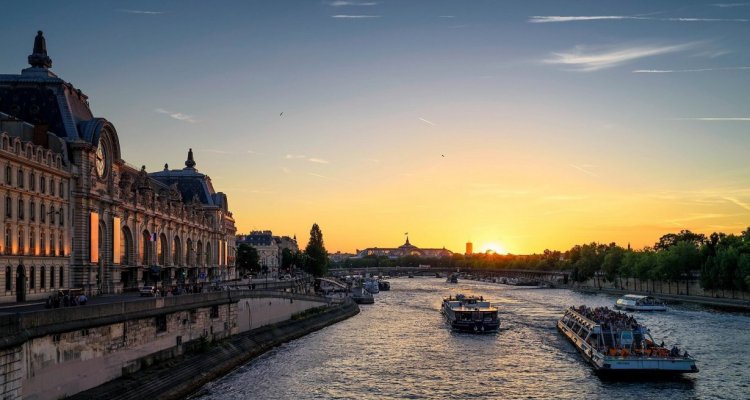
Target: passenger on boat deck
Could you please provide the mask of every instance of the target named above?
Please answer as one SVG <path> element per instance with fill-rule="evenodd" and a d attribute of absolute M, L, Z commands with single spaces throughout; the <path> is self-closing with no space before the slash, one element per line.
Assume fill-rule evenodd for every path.
<path fill-rule="evenodd" d="M 603 328 L 614 328 L 619 330 L 628 328 L 635 329 L 639 326 L 637 322 L 633 317 L 621 312 L 611 310 L 607 307 L 602 307 L 590 308 L 584 305 L 577 308 L 573 307 L 574 310 L 585 317 L 594 321 L 602 325 Z"/>

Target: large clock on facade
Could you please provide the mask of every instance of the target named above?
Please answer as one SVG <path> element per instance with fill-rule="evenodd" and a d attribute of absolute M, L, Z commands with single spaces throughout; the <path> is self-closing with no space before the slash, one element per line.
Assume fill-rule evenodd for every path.
<path fill-rule="evenodd" d="M 107 171 L 107 166 L 109 161 L 108 158 L 108 154 L 105 147 L 100 140 L 96 150 L 96 156 L 95 165 L 97 173 L 100 178 L 105 178 Z"/>

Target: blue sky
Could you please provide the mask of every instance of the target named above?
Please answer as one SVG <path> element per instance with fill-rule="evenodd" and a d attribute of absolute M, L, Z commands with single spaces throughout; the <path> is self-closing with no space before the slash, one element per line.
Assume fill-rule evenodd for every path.
<path fill-rule="evenodd" d="M 152 170 L 182 166 L 188 146 L 194 149 L 198 168 L 211 176 L 217 189 L 227 192 L 241 231 L 268 229 L 305 238 L 312 222 L 321 224 L 330 251 L 399 244 L 406 230 L 418 245 L 461 249 L 466 239 L 522 253 L 595 240 L 648 245 L 665 232 L 680 230 L 739 232 L 750 224 L 750 169 L 747 162 L 750 92 L 750 2 L 711 1 L 330 1 L 152 2 L 98 1 L 50 2 L 4 1 L 0 73 L 14 73 L 25 67 L 36 30 L 44 30 L 54 72 L 88 94 L 95 114 L 111 120 L 118 129 L 125 161 Z"/>

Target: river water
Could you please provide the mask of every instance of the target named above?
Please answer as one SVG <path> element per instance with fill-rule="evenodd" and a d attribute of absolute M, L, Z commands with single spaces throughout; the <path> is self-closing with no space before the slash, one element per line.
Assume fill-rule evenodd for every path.
<path fill-rule="evenodd" d="M 445 278 L 391 278 L 391 291 L 377 293 L 375 305 L 362 305 L 359 315 L 279 347 L 248 363 L 226 376 L 203 387 L 194 397 L 200 399 L 512 399 L 544 398 L 565 399 L 645 399 L 750 399 L 750 315 L 720 312 L 698 306 L 674 305 L 665 313 L 637 313 L 637 320 L 650 328 L 655 339 L 687 349 L 698 361 L 700 372 L 675 379 L 647 381 L 612 381 L 598 378 L 568 341 L 556 329 L 555 324 L 567 305 L 612 306 L 616 297 L 602 294 L 585 294 L 563 289 L 535 289 L 469 281 L 452 284 L 445 283 Z M 501 331 L 495 334 L 477 335 L 451 332 L 440 313 L 442 297 L 458 293 L 482 295 L 500 308 Z"/>

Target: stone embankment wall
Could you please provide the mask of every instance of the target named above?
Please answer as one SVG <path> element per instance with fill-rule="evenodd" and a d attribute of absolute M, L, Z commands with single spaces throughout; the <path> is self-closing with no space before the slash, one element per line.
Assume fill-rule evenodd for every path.
<path fill-rule="evenodd" d="M 159 399 L 165 400 L 185 398 L 207 383 L 220 377 L 253 358 L 279 345 L 353 316 L 359 312 L 359 307 L 350 301 L 302 319 L 289 320 L 255 329 L 249 332 L 234 336 L 207 349 L 183 355 L 171 362 L 162 364 L 113 381 L 71 397 L 70 400 L 89 400 L 93 399 L 126 400 Z"/>
<path fill-rule="evenodd" d="M 616 279 L 615 282 L 606 282 L 600 277 L 599 279 L 593 278 L 581 283 L 575 284 L 571 283 L 571 287 L 579 287 L 585 289 L 608 289 L 621 290 L 638 294 L 663 295 L 690 296 L 724 299 L 750 300 L 750 294 L 741 291 L 717 290 L 704 290 L 700 285 L 699 280 L 691 280 L 686 287 L 685 281 L 675 282 L 652 281 L 648 280 L 642 281 L 634 278 L 624 279 Z"/>
<path fill-rule="evenodd" d="M 261 326 L 288 319 L 295 313 L 326 304 L 325 300 L 318 297 L 279 292 L 228 291 L 180 296 L 43 311 L 0 318 L 0 391 L 0 399 L 57 399 L 92 388 L 157 362 L 183 354 L 188 347 L 229 337 Z"/>

